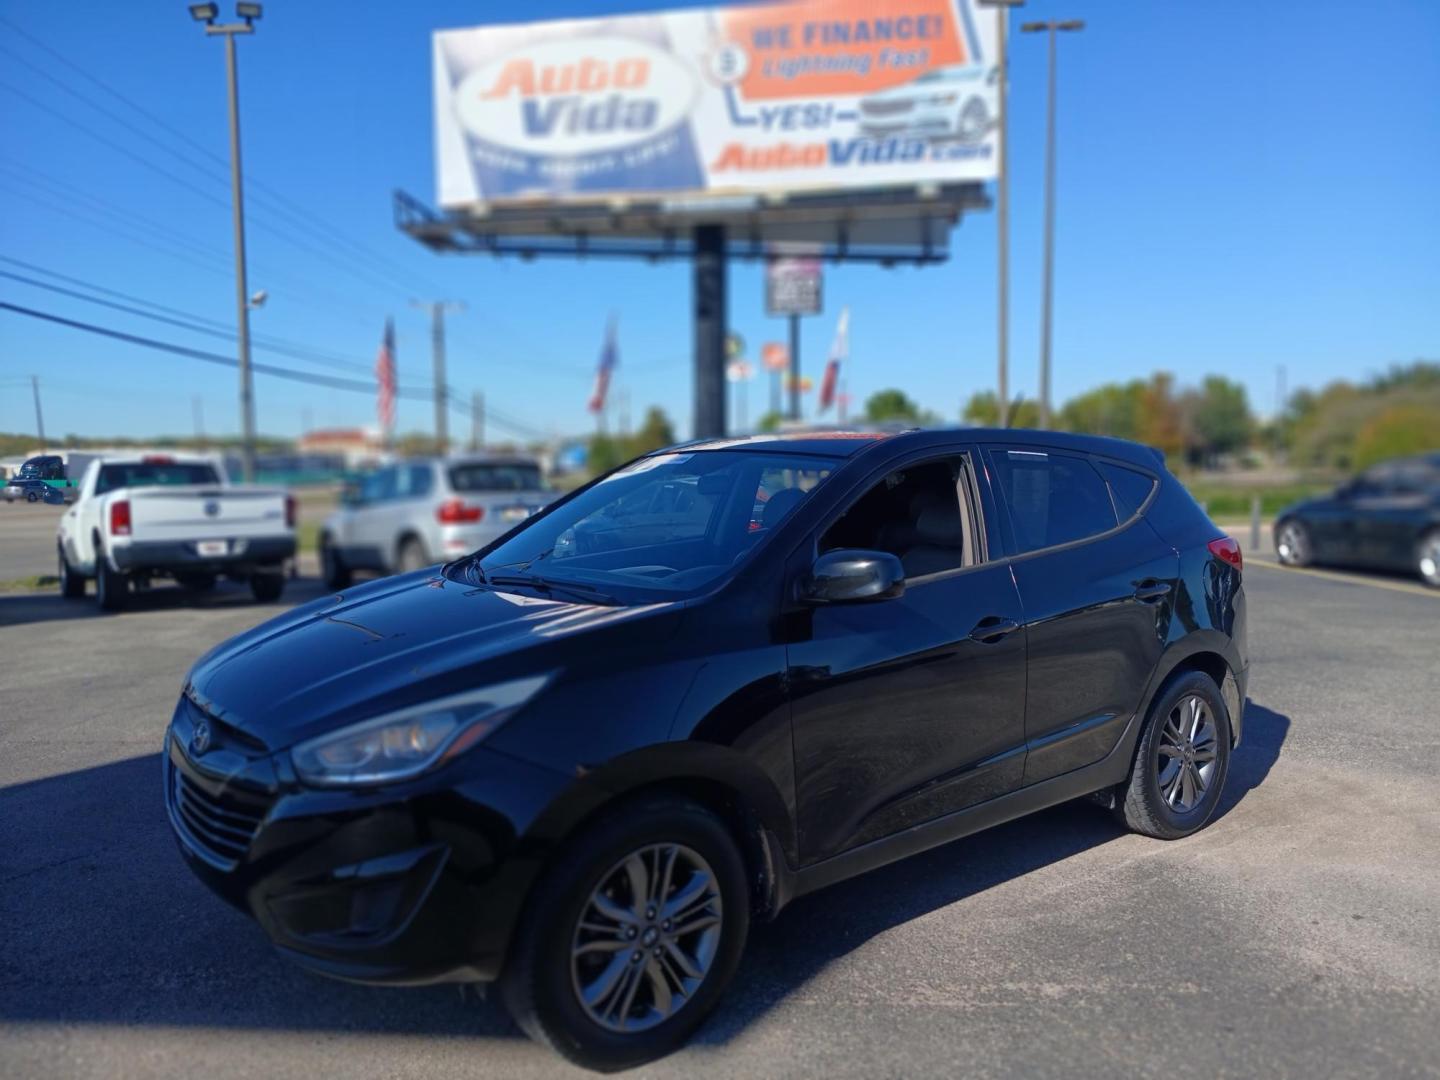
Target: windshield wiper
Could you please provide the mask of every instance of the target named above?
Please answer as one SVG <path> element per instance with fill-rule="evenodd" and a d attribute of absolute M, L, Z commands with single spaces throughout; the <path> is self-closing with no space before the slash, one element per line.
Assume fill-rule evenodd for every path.
<path fill-rule="evenodd" d="M 525 586 L 543 592 L 552 593 L 558 591 L 568 592 L 583 596 L 594 602 L 604 604 L 614 604 L 618 602 L 616 598 L 595 587 L 582 582 L 561 581 L 530 574 L 497 575 L 492 574 L 485 577 L 485 583 L 492 586 L 511 585 Z"/>

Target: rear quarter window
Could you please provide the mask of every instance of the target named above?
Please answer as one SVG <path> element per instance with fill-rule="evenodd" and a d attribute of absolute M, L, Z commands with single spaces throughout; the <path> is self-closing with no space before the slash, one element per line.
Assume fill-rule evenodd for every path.
<path fill-rule="evenodd" d="M 1154 478 L 1140 471 L 1107 462 L 1098 462 L 1097 467 L 1109 486 L 1119 521 L 1126 521 L 1138 514 L 1150 496 L 1156 484 Z"/>

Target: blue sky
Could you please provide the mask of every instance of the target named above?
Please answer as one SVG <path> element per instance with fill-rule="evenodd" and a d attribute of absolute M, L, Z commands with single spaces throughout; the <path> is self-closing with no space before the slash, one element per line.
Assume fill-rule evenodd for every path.
<path fill-rule="evenodd" d="M 1276 365 L 1285 364 L 1292 389 L 1440 354 L 1440 7 L 1430 0 L 1248 2 L 1032 0 L 1016 18 L 1084 17 L 1088 29 L 1062 40 L 1054 385 L 1057 402 L 1099 382 L 1170 370 L 1185 384 L 1214 371 L 1243 381 L 1259 412 L 1273 407 Z M 469 304 L 451 323 L 450 382 L 484 392 L 496 411 L 525 431 L 589 431 L 584 405 L 608 312 L 620 313 L 620 378 L 635 411 L 658 402 L 686 429 L 690 413 L 690 267 L 435 257 L 393 229 L 390 190 L 399 187 L 433 200 L 429 32 L 514 19 L 522 6 L 498 2 L 374 4 L 271 0 L 255 36 L 240 41 L 245 163 L 251 186 L 251 283 L 271 293 L 252 330 L 305 344 L 369 368 L 387 314 L 396 317 L 401 382 L 429 380 L 428 323 L 411 296 L 450 295 Z M 222 46 L 189 20 L 184 4 L 2 0 L 0 51 L 0 254 L 225 323 L 233 319 L 228 182 L 222 163 L 199 172 L 122 125 L 121 120 L 200 157 L 13 29 L 18 27 L 223 159 L 227 151 Z M 947 418 L 994 379 L 995 216 L 973 214 L 953 236 L 951 262 L 927 269 L 830 268 L 824 316 L 805 320 L 802 354 L 817 374 L 842 303 L 852 307 L 850 391 L 857 399 L 895 384 Z M 34 428 L 27 375 L 41 375 L 48 433 L 147 435 L 190 432 L 195 395 L 211 434 L 238 428 L 233 372 L 0 313 L 0 432 Z M 1036 388 L 1044 87 L 1043 37 L 1012 37 L 1012 388 L 1026 394 Z M 372 422 L 373 399 L 258 377 L 259 429 L 293 436 L 307 417 L 318 426 Z M 225 343 L 0 279 L 0 300 L 225 353 Z M 759 268 L 732 267 L 730 319 L 752 348 L 785 335 L 782 322 L 765 317 Z M 647 10 L 668 5 L 537 0 L 522 7 L 527 19 Z M 345 238 L 289 243 L 284 213 L 299 207 Z M 401 402 L 400 429 L 429 427 L 428 403 Z M 751 385 L 751 416 L 764 409 L 766 389 Z M 327 370 L 257 353 L 256 360 Z"/>

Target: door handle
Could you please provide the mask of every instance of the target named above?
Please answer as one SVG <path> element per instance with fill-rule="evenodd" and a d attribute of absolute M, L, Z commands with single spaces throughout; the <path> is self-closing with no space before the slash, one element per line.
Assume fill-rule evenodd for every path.
<path fill-rule="evenodd" d="M 1157 581 L 1153 579 L 1147 579 L 1139 583 L 1134 593 L 1135 598 L 1144 603 L 1154 604 L 1161 600 L 1171 592 L 1172 587 L 1169 583 Z"/>
<path fill-rule="evenodd" d="M 969 635 L 972 640 L 982 644 L 996 644 L 1019 629 L 1020 625 L 1013 620 L 997 616 L 989 616 L 979 621 Z"/>

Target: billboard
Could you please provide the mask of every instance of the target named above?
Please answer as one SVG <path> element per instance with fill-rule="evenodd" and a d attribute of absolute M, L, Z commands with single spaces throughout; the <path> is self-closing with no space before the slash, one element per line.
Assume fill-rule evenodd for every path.
<path fill-rule="evenodd" d="M 819 258 L 777 257 L 767 262 L 765 279 L 767 314 L 772 316 L 817 315 L 822 311 L 822 264 Z"/>
<path fill-rule="evenodd" d="M 733 7 L 440 31 L 433 38 L 438 202 L 448 208 L 512 200 L 604 200 L 617 197 L 716 196 L 739 193 L 831 190 L 992 179 L 996 171 L 995 12 L 977 10 L 977 0 L 815 0 L 794 4 Z"/>

